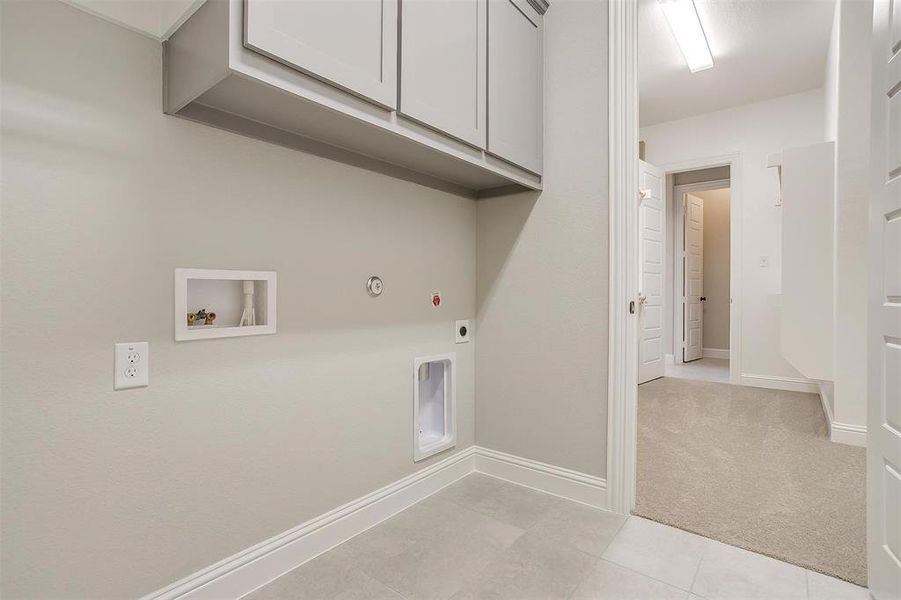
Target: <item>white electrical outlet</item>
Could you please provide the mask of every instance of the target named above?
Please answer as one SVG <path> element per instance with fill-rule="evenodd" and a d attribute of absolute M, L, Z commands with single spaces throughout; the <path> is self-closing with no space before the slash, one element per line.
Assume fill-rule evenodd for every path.
<path fill-rule="evenodd" d="M 455 323 L 455 343 L 467 343 L 470 341 L 471 333 L 471 329 L 469 320 L 457 320 Z"/>
<path fill-rule="evenodd" d="M 132 343 L 115 343 L 115 359 L 114 390 L 141 387 L 149 386 L 149 344 L 145 342 L 136 342 Z"/>
<path fill-rule="evenodd" d="M 759 263 L 760 267 L 765 268 L 769 267 L 769 256 L 761 255 Z"/>

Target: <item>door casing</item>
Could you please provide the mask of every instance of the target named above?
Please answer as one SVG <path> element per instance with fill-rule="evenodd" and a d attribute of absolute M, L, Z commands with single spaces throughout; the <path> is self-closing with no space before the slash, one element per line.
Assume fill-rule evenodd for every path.
<path fill-rule="evenodd" d="M 673 186 L 672 195 L 667 204 L 667 210 L 673 210 L 674 242 L 672 249 L 672 263 L 667 266 L 673 269 L 673 285 L 669 292 L 672 328 L 673 358 L 675 364 L 683 364 L 683 355 L 680 344 L 685 343 L 683 294 L 684 286 L 684 272 L 680 262 L 680 250 L 684 245 L 684 206 L 681 201 L 683 194 L 727 188 L 730 188 L 730 236 L 740 224 L 732 222 L 736 219 L 732 197 L 731 175 L 729 179 L 725 179 Z M 732 376 L 732 364 L 741 364 L 738 356 L 741 348 L 734 348 L 731 337 L 731 332 L 735 324 L 735 313 L 730 309 L 730 383 L 736 383 Z M 737 267 L 733 259 L 734 248 L 730 247 L 730 294 L 734 293 L 731 287 Z M 737 375 L 740 380 L 740 369 Z M 733 295 L 733 307 L 735 306 Z M 675 173 L 666 172 L 670 175 Z M 734 355 L 733 350 L 737 351 Z"/>
<path fill-rule="evenodd" d="M 901 137 L 896 134 L 901 128 L 901 47 L 901 0 L 875 0 L 874 9 L 870 169 L 869 252 L 868 355 L 867 458 L 867 546 L 868 585 L 872 597 L 878 600 L 895 600 L 901 597 L 901 543 L 898 500 L 901 495 L 901 433 L 897 415 L 901 407 L 901 381 L 898 376 L 901 359 L 901 216 Z"/>

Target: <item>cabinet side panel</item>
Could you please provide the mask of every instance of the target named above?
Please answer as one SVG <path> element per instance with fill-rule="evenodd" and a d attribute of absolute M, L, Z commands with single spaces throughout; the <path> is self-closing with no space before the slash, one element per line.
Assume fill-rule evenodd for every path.
<path fill-rule="evenodd" d="M 164 65 L 165 95 L 165 112 L 170 114 L 178 112 L 187 104 L 220 81 L 228 74 L 228 3 L 221 0 L 211 0 L 206 3 L 172 35 L 166 44 L 166 56 Z"/>

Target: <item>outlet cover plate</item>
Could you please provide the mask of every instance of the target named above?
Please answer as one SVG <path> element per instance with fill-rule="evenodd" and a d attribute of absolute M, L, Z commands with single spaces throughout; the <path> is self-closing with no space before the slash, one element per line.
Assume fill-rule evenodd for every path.
<path fill-rule="evenodd" d="M 462 343 L 468 343 L 471 338 L 472 332 L 469 320 L 457 320 L 455 323 L 455 343 L 459 344 Z"/>
<path fill-rule="evenodd" d="M 115 361 L 114 386 L 115 390 L 149 386 L 149 344 L 145 342 L 131 342 L 115 344 Z"/>

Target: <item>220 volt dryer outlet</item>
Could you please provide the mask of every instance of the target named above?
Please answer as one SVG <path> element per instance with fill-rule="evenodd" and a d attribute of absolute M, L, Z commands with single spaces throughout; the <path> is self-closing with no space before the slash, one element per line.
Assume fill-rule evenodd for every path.
<path fill-rule="evenodd" d="M 469 320 L 457 320 L 455 324 L 455 341 L 457 344 L 466 343 L 470 342 L 471 332 L 470 324 Z"/>
<path fill-rule="evenodd" d="M 145 342 L 135 342 L 131 343 L 115 343 L 115 361 L 114 390 L 149 386 L 149 344 Z"/>

